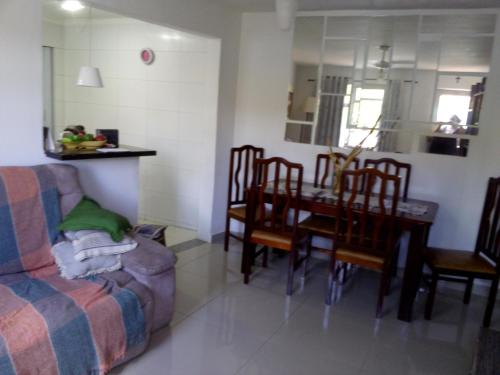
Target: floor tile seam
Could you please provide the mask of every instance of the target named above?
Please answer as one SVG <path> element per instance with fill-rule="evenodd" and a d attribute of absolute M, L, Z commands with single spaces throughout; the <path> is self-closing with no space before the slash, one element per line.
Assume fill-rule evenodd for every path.
<path fill-rule="evenodd" d="M 214 300 L 224 294 L 225 290 L 224 288 L 218 293 L 214 293 L 217 295 L 215 295 L 211 298 L 210 298 L 204 303 L 192 311 L 190 312 L 186 312 L 178 310 L 175 310 L 175 306 L 174 309 L 174 311 L 178 311 L 179 312 L 184 315 L 185 315 L 185 318 L 182 320 L 184 321 L 188 318 L 193 317 L 191 316 L 199 311 Z"/>
<path fill-rule="evenodd" d="M 212 251 L 207 252 L 195 258 L 189 260 L 185 263 L 180 266 L 179 265 L 179 269 L 181 269 L 187 266 L 187 265 L 192 263 L 192 262 L 200 260 L 212 254 Z M 190 250 L 195 249 L 196 247 L 193 248 L 188 250 Z M 205 246 L 203 245 L 199 246 L 196 246 L 198 247 Z"/>
<path fill-rule="evenodd" d="M 190 276 L 196 276 L 205 280 L 211 280 L 210 276 L 200 275 L 199 273 L 182 269 L 182 268 L 177 269 Z M 242 275 L 239 279 L 235 279 L 234 281 L 228 281 L 224 282 L 217 280 L 216 281 L 222 285 L 220 286 L 224 289 L 227 287 L 231 286 L 232 287 L 234 283 L 240 282 L 244 279 Z M 233 274 L 237 274 L 236 272 Z M 240 276 L 236 276 L 234 277 L 238 277 Z"/>
<path fill-rule="evenodd" d="M 181 265 L 182 266 L 177 267 L 177 269 L 181 270 L 195 261 L 199 261 L 202 260 L 212 254 L 209 252 L 205 254 L 203 254 L 193 259 L 186 261 L 187 262 Z M 184 272 L 194 273 L 196 272 L 185 271 Z"/>
<path fill-rule="evenodd" d="M 208 244 L 208 242 L 202 240 L 196 239 L 192 239 L 180 242 L 173 245 L 168 245 L 168 239 L 167 242 L 167 248 L 168 248 L 172 251 L 177 254 Z M 187 244 L 192 243 L 192 246 L 184 248 Z M 180 248 L 182 250 L 176 250 Z"/>
<path fill-rule="evenodd" d="M 238 375 L 259 353 L 270 340 L 278 334 L 279 332 L 284 326 L 298 310 L 298 306 L 290 315 L 287 319 L 284 319 L 281 323 L 271 334 L 256 350 L 235 373 L 234 375 Z"/>
<path fill-rule="evenodd" d="M 183 264 L 179 266 L 176 263 L 176 269 L 181 269 L 194 261 L 198 260 L 207 255 L 210 254 L 209 251 L 208 253 L 200 255 L 200 256 L 195 257 L 192 259 L 186 260 Z M 189 250 L 195 249 L 195 248 L 203 246 L 202 244 L 201 246 L 197 246 L 190 249 Z M 177 253 L 174 252 L 175 255 L 182 253 L 183 252 Z"/>

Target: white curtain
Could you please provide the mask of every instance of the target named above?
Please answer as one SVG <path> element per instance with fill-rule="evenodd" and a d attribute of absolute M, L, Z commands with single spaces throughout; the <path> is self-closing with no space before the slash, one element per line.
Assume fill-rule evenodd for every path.
<path fill-rule="evenodd" d="M 394 120 L 400 120 L 401 116 L 401 108 L 400 101 L 402 86 L 402 80 L 387 80 L 382 108 L 382 114 L 383 114 L 380 125 L 380 130 L 397 128 L 398 123 Z M 397 139 L 398 137 L 397 132 L 391 132 L 381 131 L 378 135 L 378 140 L 377 151 L 395 152 L 397 148 Z"/>
<path fill-rule="evenodd" d="M 336 96 L 322 95 L 320 104 L 319 115 L 315 139 L 315 144 L 320 145 L 328 145 L 337 146 L 340 133 L 342 115 L 344 99 L 346 92 L 349 78 L 345 77 L 327 76 L 323 78 L 322 85 L 322 92 L 326 93 L 343 94 Z"/>

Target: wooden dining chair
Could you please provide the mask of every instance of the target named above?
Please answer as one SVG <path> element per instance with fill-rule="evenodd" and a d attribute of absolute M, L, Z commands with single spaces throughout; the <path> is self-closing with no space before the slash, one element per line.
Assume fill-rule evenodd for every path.
<path fill-rule="evenodd" d="M 333 217 L 321 215 L 311 215 L 299 224 L 299 228 L 307 232 L 309 237 L 308 244 L 312 244 L 312 237 L 315 236 L 329 239 L 333 239 L 334 236 L 335 222 Z M 324 189 L 328 188 L 332 189 L 334 184 L 334 178 L 333 162 L 329 154 L 318 154 L 316 158 L 316 167 L 315 172 L 314 187 Z M 347 170 L 355 170 L 359 169 L 359 159 L 355 158 Z M 344 161 L 347 160 L 348 156 L 336 151 L 335 156 Z"/>
<path fill-rule="evenodd" d="M 380 159 L 365 159 L 364 164 L 364 168 L 368 168 L 371 167 L 382 171 L 387 174 L 392 174 L 400 177 L 403 182 L 403 188 L 401 192 L 403 200 L 407 201 L 411 174 L 412 165 L 408 163 L 403 163 L 396 160 L 392 158 L 382 158 Z"/>
<path fill-rule="evenodd" d="M 252 185 L 247 206 L 247 218 L 245 228 L 245 238 L 243 262 L 244 278 L 245 285 L 249 282 L 254 259 L 257 255 L 256 250 L 256 245 L 263 245 L 264 257 L 267 258 L 268 248 L 280 249 L 290 253 L 288 269 L 287 295 L 291 295 L 293 290 L 293 278 L 295 270 L 311 255 L 299 258 L 299 247 L 308 238 L 299 231 L 298 224 L 299 211 L 298 209 L 301 196 L 303 173 L 303 165 L 290 162 L 282 158 L 275 157 L 268 159 L 256 159 L 254 169 L 262 172 L 262 179 L 260 183 L 254 178 Z M 270 215 L 265 215 L 266 209 Z"/>
<path fill-rule="evenodd" d="M 425 318 L 429 321 L 431 318 L 438 280 L 442 280 L 465 283 L 466 287 L 463 301 L 466 305 L 470 301 L 474 280 L 481 279 L 492 280 L 483 321 L 483 327 L 489 327 L 496 298 L 500 274 L 500 178 L 489 178 L 489 181 L 482 214 L 474 252 L 458 250 L 448 250 L 437 248 L 427 248 L 425 256 L 425 262 L 432 271 L 431 284 L 426 305 Z"/>
<path fill-rule="evenodd" d="M 229 245 L 229 238 L 232 237 L 242 241 L 242 237 L 230 231 L 231 218 L 241 223 L 245 223 L 247 196 L 247 190 L 255 176 L 259 182 L 260 175 L 253 169 L 255 160 L 259 159 L 264 157 L 264 149 L 249 145 L 245 145 L 240 147 L 231 148 L 230 159 L 228 193 L 225 228 L 224 249 L 227 253 Z"/>
<path fill-rule="evenodd" d="M 384 297 L 389 291 L 394 249 L 397 238 L 396 216 L 400 185 L 400 178 L 371 168 L 367 168 L 354 171 L 343 171 L 340 187 L 340 191 L 336 206 L 335 233 L 331 255 L 326 304 L 330 305 L 332 301 L 333 288 L 338 275 L 338 267 L 345 263 L 353 264 L 381 272 L 381 278 L 376 309 L 377 318 L 381 317 Z M 349 178 L 352 185 L 348 191 L 343 180 Z M 380 191 L 375 193 L 374 186 L 379 186 Z M 360 187 L 365 183 L 364 192 L 360 192 Z M 390 190 L 396 193 L 389 195 Z"/>
<path fill-rule="evenodd" d="M 316 167 L 315 172 L 314 187 L 323 189 L 333 187 L 334 183 L 334 178 L 333 161 L 330 154 L 318 154 L 316 158 Z M 359 169 L 359 164 L 360 162 L 358 158 L 354 158 L 348 169 L 353 170 Z M 336 157 L 344 162 L 348 159 L 348 156 L 340 152 L 334 152 L 335 157 Z"/>

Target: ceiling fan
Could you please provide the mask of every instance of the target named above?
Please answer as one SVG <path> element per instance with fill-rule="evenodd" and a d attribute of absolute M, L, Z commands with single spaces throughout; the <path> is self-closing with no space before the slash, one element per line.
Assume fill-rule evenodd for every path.
<path fill-rule="evenodd" d="M 391 66 L 391 62 L 387 61 L 386 58 L 387 52 L 390 50 L 391 46 L 387 45 L 380 45 L 379 48 L 380 49 L 382 53 L 381 60 L 378 61 L 374 63 L 374 67 L 378 68 L 382 70 L 389 69 Z"/>
<path fill-rule="evenodd" d="M 382 70 L 386 70 L 390 68 L 392 68 L 397 65 L 402 66 L 412 65 L 416 62 L 412 60 L 394 60 L 390 59 L 390 61 L 386 59 L 387 55 L 387 54 L 392 47 L 392 46 L 384 44 L 383 44 L 379 46 L 379 48 L 382 54 L 381 59 L 373 64 L 374 67 Z"/>
<path fill-rule="evenodd" d="M 374 80 L 380 81 L 384 81 L 386 78 L 386 71 L 391 68 L 392 68 L 396 65 L 407 65 L 414 64 L 414 61 L 406 60 L 400 60 L 396 61 L 391 59 L 390 61 L 386 59 L 388 53 L 392 46 L 385 44 L 381 44 L 379 48 L 382 54 L 380 60 L 373 63 L 373 67 L 377 68 L 379 72 L 378 78 Z M 402 82 L 414 82 L 412 81 L 408 81 L 406 80 Z"/>

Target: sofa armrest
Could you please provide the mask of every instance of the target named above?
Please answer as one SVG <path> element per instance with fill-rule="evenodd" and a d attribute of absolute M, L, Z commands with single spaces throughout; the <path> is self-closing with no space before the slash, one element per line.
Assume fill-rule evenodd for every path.
<path fill-rule="evenodd" d="M 176 256 L 172 251 L 156 242 L 140 236 L 135 236 L 134 238 L 138 243 L 138 247 L 132 251 L 122 255 L 122 263 L 125 271 L 151 276 L 166 272 L 174 267 L 177 260 Z"/>

